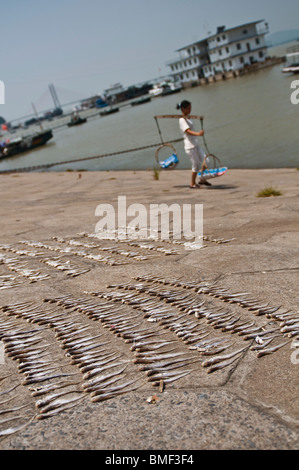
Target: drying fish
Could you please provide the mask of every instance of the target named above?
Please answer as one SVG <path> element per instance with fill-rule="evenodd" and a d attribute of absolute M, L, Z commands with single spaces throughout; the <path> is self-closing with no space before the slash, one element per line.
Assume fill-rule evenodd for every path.
<path fill-rule="evenodd" d="M 177 377 L 178 375 L 191 373 L 193 371 L 190 369 L 185 371 L 182 373 L 177 372 L 179 371 L 166 371 L 157 373 L 153 375 L 147 377 L 147 381 L 152 382 L 154 382 L 158 380 L 165 380 L 166 378 Z"/>
<path fill-rule="evenodd" d="M 277 306 L 279 307 L 265 308 L 259 309 L 260 313 L 264 314 L 268 314 L 268 315 L 272 314 L 281 308 L 281 306 Z"/>
<path fill-rule="evenodd" d="M 229 347 L 233 345 L 233 343 L 228 343 L 230 344 L 219 346 L 214 346 L 208 349 L 200 351 L 202 355 L 207 356 L 218 354 L 224 351 L 229 348 Z"/>
<path fill-rule="evenodd" d="M 0 425 L 6 424 L 6 423 L 17 420 L 22 419 L 29 418 L 26 416 L 12 416 L 14 417 L 7 418 L 3 420 L 0 421 Z"/>
<path fill-rule="evenodd" d="M 232 331 L 235 327 L 236 323 L 239 321 L 240 317 L 236 317 L 238 318 L 233 319 L 229 322 L 226 325 L 222 326 L 221 331 L 225 332 L 228 331 Z"/>
<path fill-rule="evenodd" d="M 83 391 L 90 393 L 96 392 L 100 390 L 101 390 L 105 391 L 109 386 L 123 379 L 122 375 L 121 377 L 116 376 L 116 377 L 111 378 L 111 379 L 104 382 L 99 383 L 89 387 Z"/>
<path fill-rule="evenodd" d="M 132 351 L 137 350 L 138 352 L 138 349 L 142 348 L 145 350 L 147 350 L 158 349 L 174 342 L 176 341 L 170 341 L 158 340 L 150 341 L 152 340 L 148 341 L 143 341 L 135 343 L 131 346 L 130 350 Z"/>
<path fill-rule="evenodd" d="M 204 350 L 205 350 L 212 347 L 217 346 L 222 343 L 224 343 L 230 340 L 219 337 L 215 337 L 217 338 L 203 339 L 198 342 L 193 346 L 189 347 L 189 349 L 198 349 L 199 351 Z"/>
<path fill-rule="evenodd" d="M 293 323 L 295 324 L 285 326 L 280 329 L 280 330 L 282 333 L 286 333 L 290 332 L 294 330 L 298 330 L 299 328 L 299 322 L 297 323 Z"/>
<path fill-rule="evenodd" d="M 208 360 L 204 361 L 203 360 L 202 366 L 204 367 L 208 367 L 217 363 L 220 362 L 224 361 L 233 357 L 241 353 L 247 349 L 249 348 L 247 346 L 243 348 L 226 355 L 220 356 L 216 356 Z"/>
<path fill-rule="evenodd" d="M 110 359 L 94 361 L 88 365 L 85 365 L 79 366 L 81 372 L 85 374 L 86 375 L 82 377 L 88 378 L 93 376 L 93 371 L 97 370 L 98 368 L 111 362 L 118 358 L 119 358 L 123 355 L 119 354 L 121 355 L 115 355 L 111 358 Z M 87 373 L 90 373 L 89 377 L 88 375 L 87 377 Z"/>
<path fill-rule="evenodd" d="M 17 397 L 14 396 L 12 397 L 11 397 L 1 402 L 0 401 L 0 406 L 4 405 L 4 404 L 9 402 L 15 399 Z"/>
<path fill-rule="evenodd" d="M 106 365 L 102 367 L 99 367 L 95 369 L 91 372 L 86 373 L 83 377 L 84 380 L 88 380 L 95 375 L 99 374 L 108 369 L 116 367 L 124 364 L 125 362 L 123 361 L 121 362 L 120 362 L 113 364 Z"/>
<path fill-rule="evenodd" d="M 0 396 L 2 396 L 9 393 L 17 388 L 20 384 L 18 384 L 14 386 L 8 390 L 4 391 L 0 393 Z"/>
<path fill-rule="evenodd" d="M 151 357 L 155 355 L 160 354 L 169 353 L 176 350 L 176 348 L 174 348 L 161 352 L 162 353 L 157 352 L 157 349 L 160 349 L 161 347 L 165 347 L 165 345 L 158 345 L 158 347 L 146 348 L 145 349 L 141 348 L 137 348 L 135 353 L 136 357 Z"/>
<path fill-rule="evenodd" d="M 258 344 L 257 344 L 250 346 L 250 350 L 260 350 L 264 348 L 273 341 L 275 337 L 280 336 L 278 335 L 274 335 L 274 336 L 266 340 L 259 338 Z"/>
<path fill-rule="evenodd" d="M 293 325 L 299 322 L 299 319 L 297 315 L 296 318 L 288 319 L 286 319 L 280 323 L 280 327 L 291 325 Z"/>
<path fill-rule="evenodd" d="M 213 365 L 207 370 L 207 373 L 211 373 L 223 368 L 227 367 L 233 363 L 240 358 L 238 357 L 240 356 L 236 356 L 231 359 L 226 361 L 224 361 L 220 362 Z"/>
<path fill-rule="evenodd" d="M 58 389 L 70 386 L 80 385 L 80 382 L 64 382 L 62 383 L 57 383 L 55 384 L 51 383 L 42 387 L 38 388 L 29 387 L 29 390 L 32 391 L 31 395 L 35 397 L 35 396 L 39 396 L 47 393 L 52 392 Z"/>
<path fill-rule="evenodd" d="M 74 355 L 77 357 L 79 357 L 81 355 L 94 349 L 99 349 L 97 348 L 102 347 L 103 343 L 98 343 L 96 344 L 90 343 L 90 345 L 87 345 L 83 346 L 77 350 L 73 349 L 72 351 L 72 355 Z"/>
<path fill-rule="evenodd" d="M 133 363 L 139 364 L 137 363 L 144 364 L 150 364 L 153 362 L 176 357 L 188 354 L 189 353 L 178 352 L 180 353 L 170 354 L 162 354 L 154 356 L 148 357 L 140 356 L 133 360 Z"/>
<path fill-rule="evenodd" d="M 34 405 L 38 408 L 43 408 L 45 407 L 55 400 L 56 400 L 62 396 L 69 394 L 79 393 L 83 393 L 83 391 L 63 391 L 65 392 L 55 393 L 37 401 Z"/>
<path fill-rule="evenodd" d="M 288 340 L 287 342 L 280 344 L 271 348 L 264 349 L 261 351 L 257 353 L 257 357 L 259 358 L 265 355 L 270 354 L 276 351 L 284 346 L 290 342 Z"/>
<path fill-rule="evenodd" d="M 248 309 L 249 311 L 253 311 L 263 309 L 269 306 L 269 301 L 268 303 L 260 305 L 255 305 L 248 307 Z"/>
<path fill-rule="evenodd" d="M 95 363 L 95 361 L 104 360 L 112 357 L 113 355 L 115 358 L 118 353 L 115 351 L 110 352 L 106 350 L 103 350 L 99 351 L 95 351 L 75 360 L 75 363 L 80 364 L 88 365 L 91 364 L 91 365 Z"/>
<path fill-rule="evenodd" d="M 134 391 L 141 387 L 143 384 L 139 385 L 138 385 L 127 390 L 122 390 L 105 393 L 98 395 L 94 396 L 91 400 L 93 402 L 103 401 L 109 399 L 113 398 L 118 395 Z"/>
<path fill-rule="evenodd" d="M 93 386 L 94 387 L 97 386 L 102 383 L 107 381 L 107 380 L 117 376 L 124 372 L 128 365 L 125 365 L 122 369 L 114 372 L 112 372 L 106 375 L 97 376 L 96 378 L 85 383 L 83 383 L 83 387 L 87 392 L 91 390 Z"/>
<path fill-rule="evenodd" d="M 37 414 L 35 418 L 39 420 L 48 418 L 53 416 L 56 414 L 71 408 L 77 405 L 78 400 L 83 400 L 87 397 L 83 396 L 79 396 L 81 397 L 77 397 L 70 400 L 58 400 L 55 402 L 42 409 L 41 410 L 40 414 Z"/>
<path fill-rule="evenodd" d="M 26 427 L 32 422 L 35 417 L 34 415 L 29 421 L 24 424 L 11 428 L 1 431 L 0 432 L 0 437 L 3 437 L 14 434 L 15 433 L 20 431 Z"/>
<path fill-rule="evenodd" d="M 140 370 L 149 372 L 154 370 L 155 369 L 161 369 L 163 370 L 174 367 L 179 367 L 180 364 L 186 365 L 191 363 L 192 362 L 197 362 L 201 359 L 188 358 L 180 358 L 176 359 L 167 361 L 163 361 L 151 364 L 147 364 L 138 368 Z M 151 374 L 146 374 L 149 375 Z"/>
<path fill-rule="evenodd" d="M 23 405 L 9 409 L 8 409 L 1 411 L 0 410 L 0 415 L 1 415 L 12 412 L 19 411 L 19 410 L 29 406 L 31 406 L 31 404 L 29 403 L 24 405 Z"/>
<path fill-rule="evenodd" d="M 261 337 L 266 335 L 280 331 L 279 328 L 273 328 L 275 329 L 267 330 L 262 330 L 256 334 L 256 332 L 248 332 L 243 338 L 246 342 L 246 340 L 255 339 L 257 335 L 258 336 Z"/>
<path fill-rule="evenodd" d="M 59 374 L 47 376 L 41 375 L 43 376 L 31 378 L 26 378 L 23 382 L 22 384 L 24 385 L 28 385 L 36 383 L 42 382 L 56 378 L 73 376 L 76 375 L 80 374 L 78 373 L 73 373 L 69 374 Z"/>
<path fill-rule="evenodd" d="M 238 332 L 239 337 L 240 336 L 244 336 L 248 334 L 252 334 L 256 333 L 258 334 L 262 332 L 262 328 L 260 327 L 256 327 L 254 328 L 243 329 Z"/>
<path fill-rule="evenodd" d="M 167 377 L 163 378 L 163 384 L 165 384 L 173 382 L 182 378 L 189 374 L 192 371 L 186 371 L 186 372 L 179 374 L 173 377 Z M 152 384 L 154 386 L 160 386 L 161 384 L 161 380 L 159 381 L 153 381 Z"/>
<path fill-rule="evenodd" d="M 91 396 L 94 397 L 99 395 L 104 394 L 110 393 L 122 390 L 130 385 L 131 385 L 137 382 L 138 380 L 134 379 L 134 380 L 127 382 L 111 388 L 106 388 L 96 390 L 91 393 Z"/>
<path fill-rule="evenodd" d="M 81 348 L 78 350 L 74 351 L 73 350 L 71 355 L 72 359 L 71 360 L 71 364 L 75 364 L 79 363 L 84 360 L 84 357 L 90 357 L 98 355 L 103 353 L 103 350 L 99 349 L 100 348 L 105 345 L 111 343 L 111 341 L 107 341 L 102 343 L 98 343 L 94 345 L 91 344 L 91 345 L 87 347 Z"/>

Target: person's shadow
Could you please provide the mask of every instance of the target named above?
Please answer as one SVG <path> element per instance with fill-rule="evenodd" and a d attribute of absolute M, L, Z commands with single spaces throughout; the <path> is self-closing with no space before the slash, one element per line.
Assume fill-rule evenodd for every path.
<path fill-rule="evenodd" d="M 236 189 L 239 187 L 234 185 L 217 184 L 219 185 L 212 184 L 211 186 L 207 187 L 205 185 L 201 185 L 201 187 L 197 189 L 201 189 L 203 188 L 210 191 L 214 189 L 218 189 L 217 190 L 221 189 L 225 190 L 232 189 Z M 189 185 L 183 184 L 185 185 L 175 185 L 174 188 L 189 188 Z"/>

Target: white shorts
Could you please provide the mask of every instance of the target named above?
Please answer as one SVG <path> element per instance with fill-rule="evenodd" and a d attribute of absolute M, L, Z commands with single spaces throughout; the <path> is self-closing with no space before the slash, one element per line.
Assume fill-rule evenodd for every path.
<path fill-rule="evenodd" d="M 185 149 L 186 154 L 188 155 L 191 161 L 192 165 L 192 172 L 198 172 L 201 170 L 205 155 L 206 155 L 202 148 L 199 146 L 189 149 Z"/>

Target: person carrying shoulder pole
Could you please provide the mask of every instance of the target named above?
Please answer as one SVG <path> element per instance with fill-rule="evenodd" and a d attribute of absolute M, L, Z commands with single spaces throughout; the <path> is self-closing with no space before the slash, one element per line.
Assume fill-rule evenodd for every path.
<path fill-rule="evenodd" d="M 196 177 L 202 166 L 204 159 L 206 155 L 203 149 L 199 145 L 197 137 L 200 137 L 204 135 L 204 130 L 199 131 L 195 131 L 193 122 L 190 118 L 191 108 L 191 102 L 184 100 L 176 107 L 182 111 L 182 116 L 179 120 L 179 126 L 184 138 L 184 148 L 186 153 L 190 159 L 192 164 L 190 189 L 199 188 L 201 183 L 210 187 L 212 185 L 202 177 L 197 184 Z"/>

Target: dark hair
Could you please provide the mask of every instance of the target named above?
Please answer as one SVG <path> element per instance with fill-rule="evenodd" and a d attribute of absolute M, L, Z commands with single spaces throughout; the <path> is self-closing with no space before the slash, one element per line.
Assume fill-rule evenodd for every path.
<path fill-rule="evenodd" d="M 177 109 L 185 109 L 190 105 L 192 104 L 189 101 L 185 100 L 184 99 L 181 103 L 177 104 Z"/>

